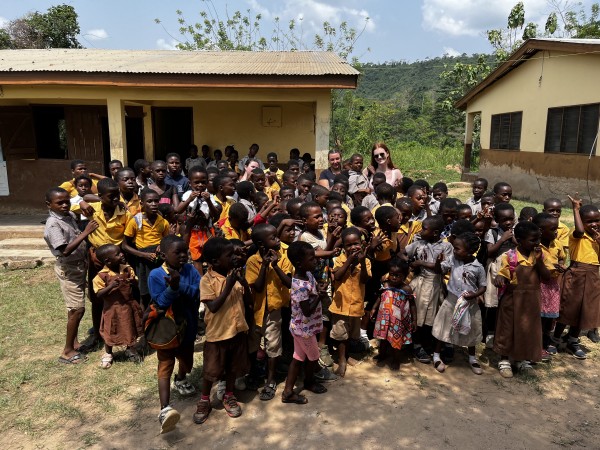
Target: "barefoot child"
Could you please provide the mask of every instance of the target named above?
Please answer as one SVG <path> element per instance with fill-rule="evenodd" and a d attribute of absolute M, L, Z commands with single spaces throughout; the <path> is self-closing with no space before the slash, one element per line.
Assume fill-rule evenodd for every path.
<path fill-rule="evenodd" d="M 343 377 L 346 371 L 347 361 L 346 349 L 349 339 L 360 340 L 361 320 L 365 313 L 364 305 L 365 293 L 365 285 L 371 277 L 371 263 L 366 258 L 367 248 L 363 244 L 361 231 L 354 227 L 350 227 L 343 231 L 341 236 L 344 252 L 334 259 L 333 273 L 334 285 L 334 292 L 329 310 L 332 314 L 331 339 L 338 341 L 338 367 L 336 374 Z"/>
<path fill-rule="evenodd" d="M 322 300 L 328 296 L 325 290 L 318 292 L 316 280 L 312 274 L 316 267 L 317 261 L 313 247 L 305 242 L 292 242 L 289 247 L 288 255 L 295 269 L 295 273 L 292 279 L 291 294 L 291 312 L 290 329 L 294 342 L 294 349 L 293 358 L 290 364 L 284 390 L 282 394 L 282 403 L 288 403 L 305 404 L 309 401 L 304 396 L 294 392 L 295 383 L 302 364 L 306 361 L 303 388 L 317 394 L 325 393 L 328 389 L 315 381 L 314 375 L 317 368 L 320 352 L 316 335 L 322 331 Z"/>
<path fill-rule="evenodd" d="M 450 268 L 450 279 L 447 286 L 448 294 L 437 313 L 432 330 L 433 337 L 437 339 L 433 356 L 434 367 L 439 373 L 444 372 L 446 366 L 440 357 L 443 342 L 459 346 L 468 347 L 469 363 L 473 372 L 478 375 L 482 374 L 482 370 L 475 356 L 476 346 L 482 339 L 482 322 L 480 309 L 477 300 L 486 290 L 486 277 L 485 268 L 474 258 L 482 241 L 473 233 L 467 232 L 456 236 L 453 240 L 453 255 Z M 460 326 L 466 319 L 470 325 L 468 329 Z M 465 319 L 458 319 L 466 315 Z"/>
<path fill-rule="evenodd" d="M 197 424 L 205 423 L 211 411 L 210 394 L 213 383 L 225 378 L 225 392 L 223 398 L 223 406 L 229 417 L 235 418 L 241 416 L 242 411 L 233 393 L 236 378 L 245 374 L 248 368 L 248 326 L 244 317 L 245 305 L 251 307 L 252 299 L 249 287 L 240 268 L 234 268 L 234 245 L 224 238 L 216 237 L 209 240 L 204 247 L 204 258 L 210 267 L 200 282 L 201 301 L 206 305 L 205 321 L 206 325 L 206 340 L 204 348 L 204 358 L 202 392 L 193 420 Z"/>
<path fill-rule="evenodd" d="M 161 409 L 159 415 L 159 420 L 162 434 L 173 430 L 181 415 L 170 406 L 170 383 L 176 360 L 180 363 L 173 387 L 182 395 L 191 395 L 195 393 L 195 389 L 186 378 L 187 374 L 191 372 L 193 366 L 194 344 L 198 327 L 199 292 L 200 276 L 196 269 L 192 265 L 187 263 L 188 257 L 188 247 L 181 237 L 169 235 L 161 240 L 160 247 L 160 256 L 165 262 L 162 266 L 151 271 L 149 276 L 148 285 L 152 301 L 161 309 L 165 310 L 171 307 L 176 315 L 186 321 L 185 332 L 178 347 L 169 349 L 157 350 L 158 368 L 157 373 L 159 394 Z"/>
<path fill-rule="evenodd" d="M 73 213 L 69 212 L 70 206 L 70 200 L 68 192 L 61 188 L 53 188 L 46 192 L 46 204 L 49 210 L 49 215 L 45 225 L 44 238 L 53 255 L 56 257 L 55 272 L 59 281 L 67 310 L 68 317 L 65 347 L 58 361 L 67 364 L 76 364 L 85 361 L 85 357 L 81 353 L 83 349 L 79 344 L 77 338 L 78 328 L 85 311 L 85 296 L 87 265 L 87 246 L 85 239 L 98 225 L 96 221 L 92 220 L 88 222 L 84 231 L 80 232 Z"/>
<path fill-rule="evenodd" d="M 597 207 L 590 205 L 583 205 L 576 193 L 575 197 L 569 197 L 573 206 L 575 229 L 570 233 L 569 250 L 571 257 L 571 263 L 562 280 L 560 313 L 554 334 L 555 342 L 566 343 L 566 350 L 578 359 L 585 359 L 586 355 L 579 345 L 578 338 L 580 331 L 584 329 L 593 329 L 600 326 L 600 304 L 599 245 L 600 213 Z M 570 332 L 560 341 L 563 331 L 568 324 Z"/>
<path fill-rule="evenodd" d="M 388 350 L 391 346 L 393 360 L 391 366 L 392 370 L 398 370 L 400 365 L 400 351 L 403 345 L 412 343 L 412 334 L 416 329 L 416 322 L 417 314 L 414 296 L 410 287 L 406 282 L 410 267 L 407 261 L 395 258 L 388 262 L 387 278 L 382 288 L 381 294 L 374 306 L 371 313 L 371 318 L 375 319 L 374 337 L 381 340 L 377 359 L 381 362 L 387 357 Z"/>
<path fill-rule="evenodd" d="M 532 362 L 539 362 L 541 358 L 541 349 L 542 331 L 540 319 L 541 311 L 540 282 L 551 279 L 551 274 L 544 262 L 542 249 L 540 247 L 540 230 L 535 224 L 526 221 L 518 224 L 513 231 L 518 248 L 510 250 L 504 254 L 494 283 L 497 288 L 502 289 L 500 296 L 496 329 L 493 350 L 502 357 L 498 364 L 501 377 L 511 378 L 513 374 L 509 357 L 515 362 L 519 371 L 526 374 L 533 374 Z"/>
<path fill-rule="evenodd" d="M 118 246 L 111 244 L 105 244 L 97 249 L 96 256 L 104 265 L 103 269 L 99 271 L 93 281 L 94 292 L 103 302 L 103 308 L 100 329 L 100 335 L 104 341 L 105 352 L 102 356 L 100 366 L 104 369 L 111 368 L 113 361 L 113 346 L 126 346 L 126 357 L 133 362 L 140 362 L 140 358 L 136 351 L 132 349 L 143 330 L 142 320 L 143 312 L 138 302 L 132 295 L 132 284 L 137 284 L 137 278 L 133 270 L 126 262 L 125 256 Z"/>

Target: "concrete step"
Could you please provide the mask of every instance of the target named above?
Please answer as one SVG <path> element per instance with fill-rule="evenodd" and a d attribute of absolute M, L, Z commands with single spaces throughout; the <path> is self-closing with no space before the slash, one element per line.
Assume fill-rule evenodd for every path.
<path fill-rule="evenodd" d="M 28 249 L 0 248 L 0 269 L 10 270 L 25 269 L 29 269 L 44 265 L 54 264 L 55 258 L 51 253 L 49 249 Z"/>
<path fill-rule="evenodd" d="M 43 238 L 25 237 L 20 238 L 12 238 L 0 240 L 0 249 L 7 249 L 40 250 L 48 250 L 48 246 Z"/>
<path fill-rule="evenodd" d="M 44 230 L 44 225 L 37 225 L 33 226 L 30 225 L 26 226 L 0 226 L 0 240 L 8 239 L 23 238 L 43 238 Z"/>

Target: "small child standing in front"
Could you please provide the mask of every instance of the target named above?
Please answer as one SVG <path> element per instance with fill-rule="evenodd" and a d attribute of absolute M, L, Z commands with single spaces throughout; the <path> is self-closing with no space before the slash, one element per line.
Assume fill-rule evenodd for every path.
<path fill-rule="evenodd" d="M 113 244 L 104 244 L 96 250 L 96 257 L 104 266 L 93 280 L 93 288 L 98 298 L 103 301 L 103 309 L 99 333 L 104 341 L 105 352 L 102 357 L 100 366 L 104 369 L 111 368 L 113 361 L 113 346 L 126 346 L 126 357 L 133 362 L 140 362 L 140 357 L 132 348 L 143 331 L 142 318 L 143 312 L 139 304 L 133 297 L 132 284 L 137 284 L 137 278 L 133 270 L 126 262 L 125 256 L 119 247 Z"/>
<path fill-rule="evenodd" d="M 381 362 L 387 357 L 388 351 L 391 346 L 393 360 L 391 366 L 392 370 L 398 370 L 400 366 L 400 351 L 403 345 L 412 343 L 412 334 L 416 329 L 417 314 L 415 300 L 412 290 L 406 281 L 410 268 L 408 262 L 399 258 L 393 258 L 388 265 L 387 279 L 383 285 L 381 294 L 371 312 L 371 318 L 375 320 L 374 338 L 380 339 L 379 353 L 376 358 Z"/>
<path fill-rule="evenodd" d="M 488 183 L 487 179 L 483 178 L 477 178 L 472 184 L 472 192 L 473 196 L 466 201 L 466 204 L 471 207 L 473 216 L 476 216 L 482 209 L 481 200 L 488 187 Z"/>
<path fill-rule="evenodd" d="M 441 295 L 442 275 L 448 271 L 452 255 L 452 245 L 442 240 L 441 235 L 444 225 L 442 218 L 438 216 L 433 216 L 425 219 L 422 224 L 421 239 L 409 244 L 405 250 L 415 275 L 410 284 L 416 298 L 417 312 L 417 329 L 413 338 L 415 358 L 422 363 L 427 364 L 431 363 L 431 358 L 423 346 L 430 340 L 432 327 L 436 316 Z"/>
<path fill-rule="evenodd" d="M 559 317 L 560 307 L 560 296 L 559 277 L 565 270 L 564 264 L 566 255 L 563 247 L 556 238 L 558 226 L 558 219 L 547 213 L 540 213 L 533 217 L 532 222 L 540 228 L 541 236 L 541 241 L 540 246 L 542 250 L 545 264 L 549 269 L 552 275 L 551 279 L 541 283 L 541 309 L 542 335 L 542 360 L 547 360 L 553 355 L 557 353 L 557 349 L 551 339 L 552 336 L 551 331 L 554 320 Z"/>
<path fill-rule="evenodd" d="M 168 235 L 160 241 L 160 256 L 165 261 L 162 266 L 151 271 L 148 280 L 148 285 L 152 301 L 161 309 L 166 310 L 171 306 L 175 314 L 186 321 L 185 332 L 178 347 L 167 349 L 157 349 L 158 368 L 157 373 L 159 394 L 161 409 L 159 415 L 159 420 L 162 434 L 173 430 L 180 418 L 180 414 L 170 406 L 171 377 L 174 371 L 175 359 L 179 362 L 178 372 L 174 380 L 174 388 L 182 395 L 191 395 L 195 393 L 195 388 L 187 379 L 186 375 L 192 371 L 194 351 L 194 344 L 198 328 L 198 320 L 200 275 L 193 265 L 188 263 L 188 247 L 181 237 L 174 235 Z"/>
<path fill-rule="evenodd" d="M 580 346 L 578 340 L 581 329 L 594 329 L 600 326 L 600 278 L 599 269 L 600 263 L 599 256 L 600 250 L 599 246 L 600 212 L 594 205 L 583 205 L 577 195 L 574 197 L 568 196 L 572 203 L 575 226 L 569 237 L 569 250 L 571 258 L 571 263 L 563 278 L 562 283 L 560 314 L 555 328 L 554 337 L 556 343 L 565 344 L 568 352 L 578 359 L 586 359 L 586 354 Z M 562 333 L 568 324 L 569 328 L 569 334 L 562 338 Z"/>
<path fill-rule="evenodd" d="M 234 245 L 229 241 L 218 236 L 209 240 L 204 247 L 204 258 L 210 267 L 200 282 L 201 301 L 206 305 L 205 321 L 206 325 L 206 341 L 204 345 L 204 356 L 202 394 L 193 418 L 195 423 L 200 424 L 206 421 L 211 411 L 210 394 L 213 383 L 225 378 L 225 393 L 223 397 L 223 405 L 226 412 L 232 419 L 241 416 L 242 411 L 233 393 L 236 377 L 243 376 L 248 370 L 248 325 L 245 319 L 245 305 L 250 308 L 252 300 L 250 290 L 240 268 L 235 268 Z"/>
<path fill-rule="evenodd" d="M 505 378 L 512 378 L 513 372 L 509 358 L 514 360 L 519 371 L 525 374 L 533 374 L 532 362 L 540 362 L 542 354 L 540 342 L 542 342 L 540 282 L 549 280 L 551 275 L 543 260 L 543 252 L 539 245 L 541 234 L 539 228 L 531 222 L 519 222 L 513 231 L 518 246 L 504 254 L 494 284 L 501 291 L 493 350 L 502 357 L 498 364 L 500 375 Z"/>
<path fill-rule="evenodd" d="M 481 313 L 478 303 L 478 298 L 486 291 L 486 271 L 480 262 L 476 260 L 474 255 L 481 244 L 480 240 L 473 232 L 466 232 L 455 237 L 452 242 L 453 252 L 450 269 L 450 279 L 447 286 L 448 294 L 441 306 L 435 318 L 432 332 L 433 337 L 437 340 L 433 356 L 434 367 L 440 373 L 444 372 L 446 367 L 440 356 L 443 342 L 459 346 L 468 347 L 469 363 L 473 372 L 478 375 L 483 374 L 482 369 L 475 356 L 476 346 L 482 339 L 482 322 Z M 469 324 L 468 328 L 463 325 L 466 320 Z"/>
<path fill-rule="evenodd" d="M 44 238 L 52 254 L 56 257 L 55 270 L 64 299 L 68 315 L 65 346 L 58 361 L 65 364 L 78 364 L 85 361 L 82 347 L 77 340 L 78 328 L 85 311 L 85 298 L 87 267 L 87 245 L 84 239 L 99 226 L 95 220 L 89 221 L 84 231 L 80 232 L 73 213 L 70 212 L 70 198 L 68 192 L 62 188 L 53 188 L 46 192 L 46 204 L 49 210 L 49 215 L 45 225 Z"/>
<path fill-rule="evenodd" d="M 325 393 L 327 389 L 315 380 L 314 375 L 320 355 L 320 351 L 316 336 L 322 331 L 322 299 L 327 297 L 326 291 L 318 292 L 316 280 L 312 274 L 317 265 L 317 259 L 313 248 L 309 243 L 296 241 L 290 244 L 288 251 L 288 256 L 295 269 L 291 287 L 291 312 L 290 329 L 294 342 L 294 349 L 293 358 L 290 364 L 282 397 L 282 403 L 306 404 L 308 400 L 304 396 L 293 391 L 302 363 L 306 360 L 303 388 L 317 394 Z"/>
<path fill-rule="evenodd" d="M 371 266 L 370 261 L 366 259 L 367 250 L 362 241 L 362 233 L 356 227 L 350 227 L 343 231 L 341 236 L 344 252 L 334 260 L 333 272 L 334 284 L 334 293 L 329 310 L 332 314 L 331 339 L 338 341 L 338 368 L 335 374 L 344 377 L 346 372 L 347 360 L 346 350 L 349 338 L 356 340 L 360 339 L 361 320 L 365 313 L 364 307 L 365 285 L 371 277 Z"/>

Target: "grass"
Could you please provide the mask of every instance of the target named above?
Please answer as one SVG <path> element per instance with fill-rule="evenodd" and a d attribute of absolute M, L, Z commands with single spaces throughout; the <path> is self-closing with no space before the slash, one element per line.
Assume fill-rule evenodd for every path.
<path fill-rule="evenodd" d="M 137 428 L 140 409 L 150 406 L 158 407 L 158 397 L 156 385 L 156 356 L 152 355 L 139 365 L 117 360 L 110 370 L 101 370 L 98 366 L 102 351 L 90 354 L 88 363 L 68 366 L 58 363 L 57 359 L 64 344 L 66 313 L 63 300 L 52 268 L 43 267 L 38 269 L 3 272 L 0 284 L 0 302 L 3 312 L 0 316 L 0 347 L 2 351 L 0 362 L 0 426 L 3 430 L 14 431 L 18 435 L 26 435 L 35 440 L 43 440 L 47 435 L 67 429 L 76 429 L 81 439 L 79 446 L 88 447 L 99 442 L 102 431 L 101 423 L 118 419 L 126 428 Z M 85 337 L 85 332 L 91 325 L 91 315 L 88 309 L 80 326 L 79 338 Z"/>

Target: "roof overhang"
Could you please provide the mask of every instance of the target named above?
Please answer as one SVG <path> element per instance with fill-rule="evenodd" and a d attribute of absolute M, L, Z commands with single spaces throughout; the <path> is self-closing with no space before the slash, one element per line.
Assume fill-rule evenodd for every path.
<path fill-rule="evenodd" d="M 529 39 L 518 49 L 510 56 L 506 62 L 502 64 L 458 101 L 454 105 L 457 109 L 466 110 L 468 103 L 490 86 L 516 68 L 531 58 L 540 51 L 563 51 L 575 53 L 600 53 L 600 39 Z"/>

